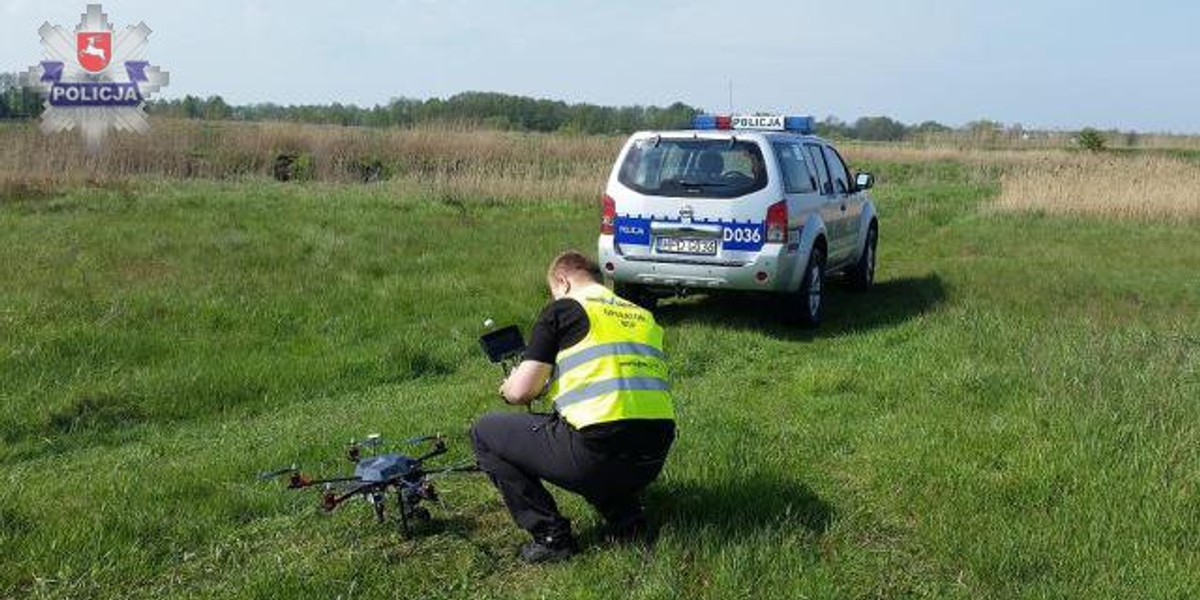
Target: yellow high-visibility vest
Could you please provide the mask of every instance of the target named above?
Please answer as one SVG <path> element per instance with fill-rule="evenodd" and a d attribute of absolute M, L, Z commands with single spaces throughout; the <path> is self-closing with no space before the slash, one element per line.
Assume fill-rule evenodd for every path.
<path fill-rule="evenodd" d="M 674 419 L 674 411 L 669 390 L 668 371 L 663 350 L 663 331 L 649 311 L 618 297 L 601 284 L 594 284 L 569 295 L 581 303 L 588 317 L 589 331 L 583 340 L 557 354 L 554 373 L 549 393 L 557 412 L 577 429 L 600 423 L 630 419 Z"/>

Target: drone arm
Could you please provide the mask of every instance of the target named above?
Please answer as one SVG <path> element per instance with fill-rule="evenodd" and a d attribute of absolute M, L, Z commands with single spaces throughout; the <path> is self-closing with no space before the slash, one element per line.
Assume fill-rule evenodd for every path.
<path fill-rule="evenodd" d="M 314 480 L 309 478 L 298 472 L 293 474 L 288 486 L 289 489 L 301 489 L 318 485 L 333 483 L 342 483 L 358 481 L 358 477 L 343 477 L 320 479 Z"/>
<path fill-rule="evenodd" d="M 345 501 L 355 496 L 371 491 L 380 486 L 376 483 L 368 483 L 357 486 L 341 494 L 328 493 L 323 496 L 322 501 L 322 509 L 328 512 L 332 511 Z"/>
<path fill-rule="evenodd" d="M 415 459 L 416 463 L 422 463 L 427 460 L 446 453 L 447 449 L 446 445 L 440 439 L 435 442 L 434 448 L 427 453 Z"/>
<path fill-rule="evenodd" d="M 297 467 L 294 465 L 292 466 L 271 471 L 262 472 L 257 475 L 258 479 L 263 480 L 270 480 L 285 475 L 294 476 L 298 471 Z"/>

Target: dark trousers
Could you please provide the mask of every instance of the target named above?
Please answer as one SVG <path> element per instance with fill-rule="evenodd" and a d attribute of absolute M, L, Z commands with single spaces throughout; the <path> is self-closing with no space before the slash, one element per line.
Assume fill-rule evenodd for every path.
<path fill-rule="evenodd" d="M 541 482 L 545 481 L 583 496 L 610 523 L 619 524 L 640 516 L 642 509 L 640 494 L 659 474 L 663 466 L 672 438 L 665 439 L 660 448 L 641 449 L 633 452 L 587 440 L 580 432 L 556 415 L 520 413 L 490 413 L 478 420 L 471 431 L 477 461 L 499 490 L 508 509 L 518 525 L 535 536 L 558 536 L 569 532 L 569 522 L 559 512 L 555 500 Z"/>

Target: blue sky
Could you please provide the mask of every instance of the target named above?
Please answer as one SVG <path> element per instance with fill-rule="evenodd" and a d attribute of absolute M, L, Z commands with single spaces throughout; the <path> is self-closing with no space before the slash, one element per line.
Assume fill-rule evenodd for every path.
<path fill-rule="evenodd" d="M 601 104 L 666 104 L 677 100 L 725 113 L 732 81 L 734 111 L 772 111 L 852 118 L 885 114 L 909 123 L 933 119 L 955 125 L 979 118 L 1050 128 L 1094 127 L 1200 133 L 1200 3 L 1156 0 L 1133 2 L 1058 0 L 812 2 L 808 1 L 541 1 L 401 0 L 396 2 L 281 0 L 168 2 L 160 0 L 123 0 L 102 3 L 110 21 L 120 27 L 144 20 L 153 30 L 148 58 L 172 73 L 166 97 L 219 94 L 231 102 L 385 104 L 390 98 L 444 96 L 467 90 L 495 91 Z M 44 21 L 73 27 L 87 1 L 0 0 L 0 71 L 21 71 L 41 59 L 37 29 Z"/>

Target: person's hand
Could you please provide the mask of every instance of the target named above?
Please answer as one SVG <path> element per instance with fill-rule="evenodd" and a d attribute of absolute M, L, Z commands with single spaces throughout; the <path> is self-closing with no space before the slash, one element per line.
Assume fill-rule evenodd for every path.
<path fill-rule="evenodd" d="M 525 360 L 512 372 L 501 387 L 500 392 L 505 399 L 507 403 L 515 405 L 526 405 L 543 392 L 553 370 L 553 365 L 529 360 Z"/>

